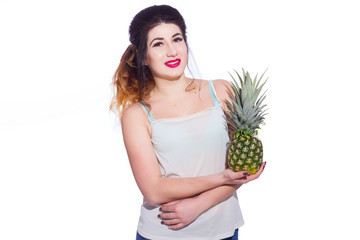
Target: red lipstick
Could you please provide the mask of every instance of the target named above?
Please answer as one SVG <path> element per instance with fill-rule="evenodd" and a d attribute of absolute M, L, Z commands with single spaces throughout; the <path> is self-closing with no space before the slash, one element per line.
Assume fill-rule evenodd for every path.
<path fill-rule="evenodd" d="M 179 59 L 174 59 L 176 60 L 171 60 L 165 63 L 166 66 L 171 68 L 175 68 L 179 66 L 181 62 L 181 60 Z"/>

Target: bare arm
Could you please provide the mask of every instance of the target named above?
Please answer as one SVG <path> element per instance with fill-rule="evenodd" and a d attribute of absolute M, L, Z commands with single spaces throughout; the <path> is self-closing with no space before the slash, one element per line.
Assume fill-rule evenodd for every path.
<path fill-rule="evenodd" d="M 195 197 L 178 200 L 173 201 L 162 205 L 163 206 L 159 209 L 163 212 L 159 214 L 159 218 L 161 218 L 163 224 L 167 225 L 171 229 L 175 230 L 180 229 L 186 226 L 195 220 L 203 213 L 212 207 L 225 200 L 231 196 L 236 190 L 241 185 L 224 185 L 204 192 L 199 195 Z"/>
<path fill-rule="evenodd" d="M 243 184 L 235 185 L 224 185 L 204 192 L 196 197 L 195 198 L 199 201 L 203 203 L 203 212 L 216 205 L 232 196 L 233 194 L 240 186 L 256 179 L 261 175 L 265 167 L 266 163 L 264 162 L 259 170 L 255 174 L 248 176 L 243 177 Z"/>
<path fill-rule="evenodd" d="M 192 222 L 198 217 L 202 214 L 209 209 L 222 202 L 229 198 L 241 185 L 224 185 L 204 192 L 199 195 L 192 198 L 188 198 L 174 201 L 162 205 L 161 209 L 162 213 L 158 216 L 162 219 L 162 223 L 166 225 L 171 229 L 175 230 L 180 229 L 186 226 Z M 264 162 L 262 166 L 257 173 L 243 178 L 244 184 L 256 179 L 260 176 L 264 169 L 265 164 Z"/>
<path fill-rule="evenodd" d="M 135 179 L 140 190 L 147 201 L 152 205 L 156 205 L 193 196 L 203 192 L 220 186 L 226 184 L 243 184 L 243 177 L 248 173 L 242 172 L 235 173 L 228 169 L 218 174 L 207 176 L 188 178 L 162 178 L 158 163 L 151 141 L 147 117 L 141 107 L 137 103 L 125 110 L 122 119 L 122 128 L 124 141 L 130 163 Z"/>

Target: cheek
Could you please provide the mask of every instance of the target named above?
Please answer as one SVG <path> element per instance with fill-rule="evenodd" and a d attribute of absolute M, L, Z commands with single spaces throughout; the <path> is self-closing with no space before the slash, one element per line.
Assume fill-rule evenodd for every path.
<path fill-rule="evenodd" d="M 147 53 L 145 61 L 149 64 L 155 64 L 161 61 L 162 57 L 162 54 L 158 52 L 152 52 L 148 54 Z"/>
<path fill-rule="evenodd" d="M 145 58 L 145 63 L 150 70 L 151 72 L 155 72 L 160 71 L 160 70 L 162 66 L 162 61 L 160 57 L 156 55 L 152 54 L 151 55 L 147 55 L 146 60 Z"/>
<path fill-rule="evenodd" d="M 188 57 L 189 57 L 187 49 L 186 48 L 183 52 L 183 59 L 187 62 L 188 61 Z"/>
<path fill-rule="evenodd" d="M 179 49 L 181 52 L 183 56 L 183 57 L 188 58 L 188 50 L 185 44 L 184 46 L 183 46 Z"/>

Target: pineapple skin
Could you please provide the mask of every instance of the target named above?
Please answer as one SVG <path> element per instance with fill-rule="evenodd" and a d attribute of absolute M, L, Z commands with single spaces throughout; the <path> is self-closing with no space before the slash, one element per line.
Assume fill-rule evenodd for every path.
<path fill-rule="evenodd" d="M 229 168 L 236 172 L 243 171 L 249 172 L 247 173 L 251 174 L 255 174 L 260 168 L 263 161 L 263 149 L 262 142 L 256 137 L 248 134 L 236 133 L 231 139 L 229 143 L 228 150 L 228 156 L 227 154 Z"/>

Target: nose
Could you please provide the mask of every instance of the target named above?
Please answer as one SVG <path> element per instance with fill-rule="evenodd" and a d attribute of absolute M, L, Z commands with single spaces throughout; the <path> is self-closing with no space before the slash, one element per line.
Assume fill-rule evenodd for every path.
<path fill-rule="evenodd" d="M 175 57 L 178 53 L 177 49 L 176 48 L 173 44 L 168 44 L 166 51 L 168 57 Z"/>

